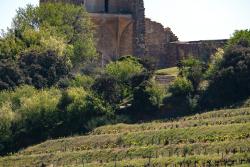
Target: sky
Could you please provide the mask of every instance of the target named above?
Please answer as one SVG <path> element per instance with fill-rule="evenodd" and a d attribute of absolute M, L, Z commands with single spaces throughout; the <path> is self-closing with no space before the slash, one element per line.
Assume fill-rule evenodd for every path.
<path fill-rule="evenodd" d="M 162 23 L 166 27 L 170 27 L 174 33 L 178 36 L 181 41 L 201 40 L 218 39 L 225 39 L 230 37 L 235 30 L 244 29 L 250 29 L 250 0 L 144 0 L 146 11 L 146 16 L 152 20 Z M 38 5 L 39 0 L 0 0 L 0 29 L 5 29 L 11 26 L 12 19 L 15 15 L 16 11 L 19 7 L 24 7 L 28 4 Z"/>

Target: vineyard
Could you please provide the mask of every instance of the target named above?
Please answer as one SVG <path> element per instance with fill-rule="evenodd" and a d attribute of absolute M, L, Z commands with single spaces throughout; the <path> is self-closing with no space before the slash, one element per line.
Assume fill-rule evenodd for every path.
<path fill-rule="evenodd" d="M 131 125 L 123 124 L 105 126 L 96 129 L 90 133 L 88 135 L 47 141 L 38 145 L 30 147 L 15 154 L 0 158 L 0 167 L 13 167 L 54 166 L 95 167 L 99 166 L 112 167 L 147 167 L 151 166 L 158 167 L 186 167 L 199 166 L 203 167 L 218 166 L 228 166 L 247 167 L 250 163 L 250 108 L 237 109 L 223 110 L 204 113 L 172 120 L 164 120 L 155 122 Z"/>

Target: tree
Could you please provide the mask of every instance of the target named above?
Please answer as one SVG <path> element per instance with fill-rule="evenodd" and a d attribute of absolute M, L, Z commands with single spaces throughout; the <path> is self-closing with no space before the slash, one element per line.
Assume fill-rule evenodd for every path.
<path fill-rule="evenodd" d="M 4 59 L 0 60 L 0 90 L 11 89 L 13 89 L 18 86 L 25 83 L 25 77 L 22 71 L 17 64 L 13 60 L 9 59 Z"/>
<path fill-rule="evenodd" d="M 169 89 L 168 89 L 170 93 L 172 93 L 173 96 L 183 96 L 185 97 L 192 94 L 194 90 L 193 91 L 193 86 L 191 82 L 192 81 L 187 80 L 187 79 L 182 77 L 178 77 L 169 87 Z"/>
<path fill-rule="evenodd" d="M 224 54 L 224 50 L 222 48 L 218 48 L 216 53 L 210 57 L 210 60 L 208 64 L 208 68 L 205 74 L 205 75 L 207 79 L 211 79 L 215 74 L 216 76 L 216 72 L 217 72 L 221 62 L 222 62 Z"/>
<path fill-rule="evenodd" d="M 103 76 L 99 78 L 98 78 L 92 87 L 92 89 L 106 101 L 114 107 L 117 107 L 121 102 L 123 98 L 123 94 L 122 83 L 116 78 L 112 76 Z"/>
<path fill-rule="evenodd" d="M 250 47 L 250 28 L 249 30 L 247 29 L 245 30 L 236 30 L 233 35 L 229 40 L 227 45 L 227 49 L 231 48 L 229 47 L 234 47 L 235 45 L 237 46 L 246 47 Z"/>
<path fill-rule="evenodd" d="M 130 79 L 134 76 L 140 74 L 144 70 L 143 66 L 139 63 L 139 60 L 131 56 L 126 56 L 128 57 L 123 57 L 121 58 L 117 61 L 109 63 L 105 68 L 105 72 L 109 75 L 114 77 L 118 80 L 124 82 L 128 81 Z"/>
<path fill-rule="evenodd" d="M 84 8 L 80 6 L 76 6 L 72 4 L 58 3 L 43 3 L 38 10 L 38 14 L 39 22 L 40 26 L 46 26 L 48 25 L 55 28 L 56 33 L 58 33 L 62 36 L 66 34 L 67 43 L 73 45 L 73 55 L 71 58 L 71 60 L 74 65 L 78 65 L 82 63 L 87 60 L 95 59 L 97 54 L 96 52 L 94 40 L 93 36 L 94 30 L 93 25 L 88 14 Z"/>
<path fill-rule="evenodd" d="M 163 89 L 159 86 L 152 82 L 148 81 L 145 81 L 137 87 L 135 89 L 133 92 L 133 99 L 131 109 L 132 109 L 132 113 L 135 118 L 141 119 L 145 117 L 151 116 L 157 113 L 162 103 L 163 98 L 165 95 L 165 93 Z"/>
<path fill-rule="evenodd" d="M 34 7 L 29 5 L 25 8 L 20 8 L 17 12 L 16 16 L 13 20 L 13 24 L 12 28 L 8 30 L 0 40 L 0 58 L 13 57 L 17 59 L 20 54 L 24 51 L 38 50 L 42 51 L 47 50 L 51 50 L 55 51 L 59 55 L 67 55 L 69 60 L 73 64 L 75 68 L 85 61 L 93 59 L 96 57 L 96 52 L 94 44 L 93 31 L 93 26 L 87 13 L 84 8 L 70 4 L 56 3 L 45 3 L 38 7 Z"/>
<path fill-rule="evenodd" d="M 28 81 L 37 88 L 41 88 L 50 87 L 56 84 L 61 78 L 66 77 L 69 72 L 69 67 L 66 60 L 65 61 L 65 57 L 61 57 L 57 55 L 56 54 L 55 52 L 51 51 L 47 51 L 40 53 L 36 51 L 33 51 L 25 53 L 20 57 L 19 62 L 20 69 L 24 72 L 26 76 Z"/>
<path fill-rule="evenodd" d="M 16 60 L 18 56 L 19 53 L 23 50 L 24 50 L 25 46 L 23 42 L 19 39 L 15 37 L 14 33 L 10 32 L 12 33 L 7 33 L 2 35 L 4 36 L 0 37 L 0 59 L 9 59 Z"/>
<path fill-rule="evenodd" d="M 233 35 L 229 40 L 226 48 L 224 53 L 219 53 L 224 55 L 221 55 L 218 62 L 213 65 L 213 72 L 209 79 L 209 85 L 207 89 L 202 97 L 200 101 L 202 108 L 218 108 L 226 106 L 233 105 L 238 102 L 247 98 L 250 96 L 250 88 L 249 84 L 250 80 L 249 75 L 250 77 L 250 30 L 239 30 L 241 31 L 236 31 Z"/>
<path fill-rule="evenodd" d="M 197 92 L 199 86 L 204 77 L 204 74 L 206 70 L 207 69 L 206 64 L 195 58 L 191 57 L 187 58 L 189 59 L 185 59 L 181 61 L 178 65 L 180 73 L 179 71 L 179 74 L 180 76 L 185 78 L 191 81 L 194 91 L 195 92 Z"/>
<path fill-rule="evenodd" d="M 221 107 L 226 105 L 230 105 L 249 97 L 250 93 L 250 86 L 249 84 L 250 80 L 249 75 L 250 77 L 250 47 L 244 47 L 235 45 L 237 46 L 229 48 L 225 53 L 224 58 L 220 64 L 215 74 L 211 80 L 208 88 L 202 100 L 202 105 L 204 106 L 217 107 Z"/>

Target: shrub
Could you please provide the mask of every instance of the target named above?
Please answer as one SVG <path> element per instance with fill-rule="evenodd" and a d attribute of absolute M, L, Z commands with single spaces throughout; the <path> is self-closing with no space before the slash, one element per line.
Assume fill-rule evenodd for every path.
<path fill-rule="evenodd" d="M 18 148 L 32 144 L 46 139 L 53 136 L 54 130 L 59 122 L 58 112 L 57 111 L 57 107 L 61 94 L 59 90 L 55 89 L 50 89 L 47 90 L 34 91 L 31 96 L 24 96 L 20 98 L 20 107 L 15 110 L 19 115 L 18 119 L 17 119 L 12 127 L 14 135 L 14 141 L 19 141 L 13 145 L 15 145 Z"/>
<path fill-rule="evenodd" d="M 90 121 L 93 123 L 93 119 L 98 118 L 96 117 L 101 117 L 112 114 L 114 113 L 112 107 L 101 98 L 98 97 L 98 95 L 86 91 L 81 87 L 72 87 L 63 92 L 62 96 L 58 105 L 58 107 L 63 114 L 62 115 L 63 124 L 61 125 L 61 129 L 63 129 L 63 134 L 68 135 L 78 133 L 82 133 L 86 132 L 91 129 L 87 126 Z M 71 123 L 74 122 L 73 124 Z"/>
<path fill-rule="evenodd" d="M 145 82 L 136 88 L 135 89 L 133 93 L 132 110 L 133 113 L 135 117 L 142 118 L 145 116 L 147 117 L 147 116 L 156 114 L 160 107 L 162 103 L 163 98 L 165 94 L 162 88 L 158 86 L 154 83 L 147 81 L 145 81 Z"/>
<path fill-rule="evenodd" d="M 93 85 L 92 88 L 97 94 L 110 104 L 114 106 L 119 104 L 121 101 L 123 97 L 123 94 L 122 85 L 115 77 L 111 76 L 103 76 L 99 78 L 98 78 Z"/>
<path fill-rule="evenodd" d="M 20 67 L 24 72 L 30 83 L 36 87 L 37 88 L 41 88 L 50 87 L 54 85 L 62 78 L 66 76 L 69 72 L 69 67 L 64 57 L 59 57 L 61 56 L 56 55 L 56 53 L 52 51 L 48 51 L 40 53 L 35 51 L 31 51 L 31 52 L 24 53 L 20 58 L 19 62 L 20 66 Z"/>
<path fill-rule="evenodd" d="M 132 77 L 133 76 L 139 74 L 144 70 L 142 65 L 139 63 L 137 59 L 130 56 L 126 57 L 124 57 L 119 60 L 115 62 L 113 62 L 109 64 L 105 67 L 105 71 L 108 75 L 112 76 L 118 80 L 122 81 L 126 81 Z"/>
<path fill-rule="evenodd" d="M 5 153 L 9 151 L 14 151 L 26 146 L 33 144 L 54 136 L 57 127 L 60 122 L 59 114 L 57 111 L 57 105 L 61 96 L 61 92 L 57 89 L 41 90 L 37 90 L 30 86 L 23 86 L 18 88 L 13 91 L 4 91 L 0 93 L 0 127 L 1 131 L 0 138 L 2 146 L 2 150 L 0 150 L 0 153 Z"/>
<path fill-rule="evenodd" d="M 12 107 L 10 103 L 8 102 L 5 103 L 1 105 L 3 106 L 0 106 L 0 156 L 8 151 L 8 147 L 11 143 L 12 139 L 11 125 L 13 122 L 15 118 L 15 114 L 12 110 Z"/>
<path fill-rule="evenodd" d="M 216 73 L 217 72 L 220 65 L 223 59 L 224 55 L 224 50 L 220 48 L 218 48 L 216 53 L 215 54 L 211 56 L 210 61 L 208 64 L 208 68 L 206 72 L 206 74 L 205 74 L 207 79 L 211 79 Z"/>
<path fill-rule="evenodd" d="M 19 67 L 13 60 L 7 59 L 4 59 L 0 60 L 0 90 L 10 89 L 14 89 L 15 87 L 20 85 L 24 83 L 25 83 L 25 77 L 22 71 Z"/>
<path fill-rule="evenodd" d="M 194 89 L 191 82 L 185 78 L 181 77 L 178 77 L 169 87 L 169 89 L 168 89 L 170 93 L 172 93 L 173 96 L 187 96 L 193 93 Z"/>
<path fill-rule="evenodd" d="M 81 75 L 79 74 L 75 76 L 74 79 L 70 80 L 69 82 L 69 86 L 72 87 L 82 87 L 86 89 L 90 89 L 91 87 L 94 83 L 94 79 L 92 77 L 85 75 Z"/>
<path fill-rule="evenodd" d="M 233 104 L 238 101 L 240 101 L 246 98 L 250 95 L 250 88 L 249 84 L 250 80 L 249 78 L 250 74 L 250 48 L 236 46 L 229 49 L 225 52 L 224 58 L 219 67 L 216 73 L 212 79 L 211 78 L 210 84 L 203 98 L 202 103 L 203 107 L 205 106 L 216 107 L 220 107 Z"/>
<path fill-rule="evenodd" d="M 179 74 L 180 76 L 185 78 L 191 81 L 193 88 L 195 92 L 197 91 L 200 84 L 204 77 L 204 74 L 207 68 L 205 63 L 195 58 L 191 57 L 187 58 L 189 59 L 185 59 L 181 61 L 178 65 L 179 70 Z"/>
<path fill-rule="evenodd" d="M 227 49 L 235 46 L 248 47 L 250 47 L 250 28 L 249 30 L 247 29 L 245 30 L 238 30 L 234 32 L 233 36 L 229 39 L 227 47 Z"/>

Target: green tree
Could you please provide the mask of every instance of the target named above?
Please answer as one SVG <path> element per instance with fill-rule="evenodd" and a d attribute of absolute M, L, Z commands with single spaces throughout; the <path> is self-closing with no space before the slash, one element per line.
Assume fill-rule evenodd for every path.
<path fill-rule="evenodd" d="M 11 59 L 3 59 L 1 60 L 0 61 L 0 90 L 11 89 L 13 89 L 18 86 L 25 83 L 25 77 L 23 72 L 15 62 Z"/>
<path fill-rule="evenodd" d="M 221 62 L 222 62 L 224 54 L 224 50 L 222 48 L 218 48 L 216 53 L 213 55 L 212 55 L 208 64 L 208 68 L 205 75 L 207 79 L 209 79 L 215 75 L 216 75 L 216 71 L 217 72 Z"/>
<path fill-rule="evenodd" d="M 121 82 L 116 78 L 112 76 L 103 76 L 99 78 L 98 78 L 94 84 L 93 83 L 92 89 L 107 102 L 113 106 L 114 108 L 119 107 L 116 105 L 119 105 L 122 101 L 124 97 L 123 96 L 123 86 Z"/>
<path fill-rule="evenodd" d="M 144 70 L 143 66 L 139 63 L 139 60 L 131 56 L 127 56 L 129 57 L 124 57 L 120 59 L 117 61 L 109 63 L 105 68 L 105 72 L 109 75 L 114 77 L 119 80 L 123 82 L 127 81 L 133 77 L 134 76 L 140 74 Z"/>
<path fill-rule="evenodd" d="M 179 77 L 169 86 L 168 91 L 174 96 L 183 96 L 185 97 L 192 94 L 194 90 L 192 83 L 188 79 L 181 77 Z"/>
<path fill-rule="evenodd" d="M 250 74 L 250 47 L 242 47 L 237 45 L 232 47 L 225 52 L 224 58 L 220 64 L 215 74 L 212 78 L 210 82 L 209 86 L 202 100 L 202 106 L 218 107 L 221 107 L 227 105 L 231 105 L 246 98 L 250 96 L 250 88 L 249 84 L 250 80 L 249 78 Z"/>
<path fill-rule="evenodd" d="M 250 95 L 249 79 L 250 71 L 250 30 L 239 30 L 241 31 L 236 31 L 230 39 L 224 53 L 223 52 L 219 53 L 219 59 L 218 63 L 214 63 L 212 66 L 213 72 L 209 79 L 209 85 L 207 89 L 201 99 L 200 103 L 203 108 L 208 107 L 213 108 L 217 108 L 235 104 L 236 103 L 249 97 Z"/>
<path fill-rule="evenodd" d="M 52 51 L 48 51 L 40 53 L 36 51 L 32 51 L 24 54 L 20 57 L 19 62 L 20 69 L 24 72 L 28 81 L 28 85 L 29 83 L 33 85 L 37 88 L 41 88 L 50 87 L 56 84 L 61 78 L 66 77 L 69 72 L 69 66 L 66 61 L 64 57 L 57 56 L 56 53 Z"/>
<path fill-rule="evenodd" d="M 191 81 L 194 91 L 194 92 L 198 92 L 197 91 L 201 82 L 204 78 L 204 75 L 207 68 L 205 63 L 204 63 L 197 59 L 193 57 L 189 57 L 188 59 L 185 59 L 181 61 L 178 65 L 179 71 L 180 71 L 179 74 L 180 76 L 185 78 Z"/>
<path fill-rule="evenodd" d="M 235 45 L 245 47 L 250 47 L 250 29 L 245 29 L 247 30 L 236 30 L 233 35 L 229 40 L 227 45 L 227 49 L 228 48 L 235 46 Z"/>
<path fill-rule="evenodd" d="M 96 52 L 93 35 L 94 28 L 89 16 L 85 9 L 80 6 L 76 6 L 71 4 L 57 3 L 47 3 L 43 4 L 38 8 L 39 24 L 42 26 L 46 26 L 48 25 L 55 28 L 56 33 L 58 33 L 62 36 L 66 34 L 67 43 L 73 45 L 73 55 L 71 58 L 73 64 L 78 65 L 84 61 L 96 58 Z"/>
<path fill-rule="evenodd" d="M 9 151 L 9 148 L 8 148 L 12 141 L 12 138 L 11 125 L 13 122 L 15 118 L 15 114 L 12 110 L 12 107 L 10 103 L 8 102 L 5 103 L 0 105 L 0 155 L 1 155 Z"/>
<path fill-rule="evenodd" d="M 160 107 L 162 103 L 162 101 L 165 95 L 164 90 L 159 86 L 152 82 L 148 81 L 144 81 L 144 82 L 134 89 L 133 94 L 132 107 L 131 105 L 132 116 L 138 119 L 143 119 L 156 114 Z"/>
<path fill-rule="evenodd" d="M 16 16 L 13 20 L 13 27 L 6 33 L 3 36 L 0 40 L 0 58 L 15 58 L 17 59 L 21 52 L 25 51 L 38 50 L 44 51 L 45 50 L 51 50 L 55 51 L 59 55 L 67 55 L 69 59 L 74 66 L 76 68 L 85 61 L 90 60 L 96 58 L 96 52 L 94 44 L 93 31 L 93 26 L 87 13 L 83 8 L 79 6 L 75 6 L 71 4 L 55 3 L 45 3 L 38 7 L 34 7 L 29 5 L 25 8 L 20 8 L 17 12 Z"/>

